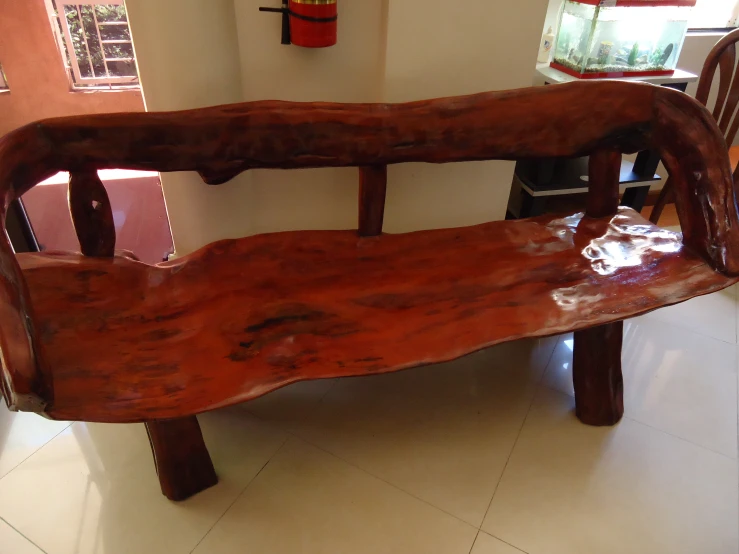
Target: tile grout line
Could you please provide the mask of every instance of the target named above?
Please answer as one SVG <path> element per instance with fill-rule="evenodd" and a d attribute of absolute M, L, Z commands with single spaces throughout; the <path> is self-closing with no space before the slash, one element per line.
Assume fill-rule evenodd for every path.
<path fill-rule="evenodd" d="M 233 506 L 243 495 L 249 487 L 274 457 L 279 453 L 290 438 L 296 436 L 290 430 L 284 429 L 282 427 L 264 419 L 247 408 L 245 408 L 245 412 L 251 417 L 259 421 L 263 424 L 285 433 L 285 437 L 283 441 L 275 451 L 265 462 L 256 474 L 254 475 L 223 512 L 196 543 L 190 552 L 192 554 L 218 523 Z M 317 404 L 320 404 L 328 393 L 336 383 L 335 378 L 332 383 L 318 400 Z"/>
<path fill-rule="evenodd" d="M 433 508 L 477 530 L 478 527 L 461 518 L 442 509 L 426 500 L 415 495 L 357 465 L 352 462 L 341 457 L 319 445 L 316 444 L 300 436 L 296 435 L 289 431 L 293 438 L 305 443 L 336 459 L 369 476 L 380 481 L 385 484 L 408 496 Z"/>
<path fill-rule="evenodd" d="M 453 514 L 452 514 L 409 492 L 392 483 L 391 483 L 348 460 L 297 434 L 291 429 L 282 427 L 259 416 L 248 412 L 255 418 L 264 424 L 269 426 L 273 426 L 289 435 L 292 438 L 302 442 L 334 458 L 371 477 L 380 481 L 404 494 L 429 506 L 475 529 L 479 527 L 470 523 Z"/>
<path fill-rule="evenodd" d="M 396 490 L 426 505 L 471 527 L 477 531 L 470 547 L 470 554 L 473 549 L 488 510 L 492 502 L 492 498 L 484 515 L 479 525 L 475 525 L 423 499 L 376 475 L 348 460 L 297 434 L 292 430 L 277 423 L 277 427 L 296 439 L 307 444 L 369 476 L 382 482 Z M 499 484 L 519 436 L 536 397 L 537 389 L 543 380 L 551 360 L 563 334 L 558 336 L 544 362 L 541 374 L 534 384 L 534 392 L 523 421 L 520 427 L 508 458 L 498 481 Z M 318 406 L 340 379 L 336 378 L 332 384 L 315 405 Z M 275 424 L 247 410 L 252 416 L 267 425 L 275 425 Z M 502 542 L 527 554 L 519 548 L 491 535 Z M 492 495 L 497 491 L 497 483 Z"/>
<path fill-rule="evenodd" d="M 652 311 L 629 319 L 636 319 L 642 317 L 647 317 L 652 321 L 661 323 L 680 330 L 692 333 L 698 337 L 711 339 L 730 345 L 737 346 L 737 322 L 735 317 L 735 340 L 732 342 L 704 333 L 698 332 L 693 328 L 674 323 L 656 317 L 652 315 Z"/>
<path fill-rule="evenodd" d="M 19 462 L 4 474 L 5 475 L 0 476 L 0 481 L 23 464 L 30 458 L 40 451 L 61 434 L 72 426 L 76 422 L 69 422 L 65 427 L 55 434 L 44 443 Z"/>
<path fill-rule="evenodd" d="M 621 419 L 627 419 L 632 422 L 676 439 L 683 442 L 711 453 L 735 462 L 739 461 L 739 451 L 736 458 L 708 447 L 694 442 L 685 438 L 636 419 L 628 415 L 625 411 Z M 541 383 L 541 386 L 553 392 L 566 396 L 574 401 L 574 396 L 546 383 Z M 738 451 L 739 449 L 739 440 L 738 442 Z"/>
<path fill-rule="evenodd" d="M 16 528 L 9 522 L 7 520 L 0 516 L 0 520 L 10 527 L 14 531 L 35 547 L 44 554 L 48 553 L 37 544 Z"/>
<path fill-rule="evenodd" d="M 515 550 L 522 553 L 523 554 L 529 554 L 529 553 L 514 545 L 490 533 L 485 531 L 479 530 L 478 537 L 479 533 L 483 533 L 509 546 Z M 471 554 L 472 550 L 471 549 L 469 554 Z M 477 539 L 478 538 L 476 538 L 475 543 Z M 474 548 L 474 544 L 473 542 L 473 546 Z"/>
<path fill-rule="evenodd" d="M 493 492 L 487 508 L 479 526 L 469 554 L 471 553 L 475 543 L 476 543 L 496 494 L 521 434 L 535 401 L 540 387 L 545 377 L 554 354 L 562 339 L 560 334 L 554 343 L 543 369 L 540 376 L 535 385 L 533 394 L 525 415 L 509 453 Z M 495 538 L 509 544 L 496 536 L 488 533 Z"/>
<path fill-rule="evenodd" d="M 289 439 L 289 437 L 285 437 L 283 441 L 275 451 L 265 462 L 259 470 L 248 482 L 223 512 L 208 529 L 189 552 L 193 554 L 198 547 L 225 515 L 241 497 L 274 457 L 280 452 Z"/>

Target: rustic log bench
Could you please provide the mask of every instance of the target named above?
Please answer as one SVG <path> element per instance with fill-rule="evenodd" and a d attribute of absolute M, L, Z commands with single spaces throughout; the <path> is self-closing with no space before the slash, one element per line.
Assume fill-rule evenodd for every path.
<path fill-rule="evenodd" d="M 217 482 L 195 414 L 249 400 L 299 380 L 381 373 L 449 360 L 504 341 L 574 332 L 574 375 L 577 417 L 591 425 L 614 425 L 623 413 L 621 363 L 622 320 L 724 288 L 739 280 L 739 222 L 727 147 L 709 112 L 684 94 L 652 85 L 592 82 L 399 104 L 307 104 L 267 101 L 173 113 L 119 114 L 46 120 L 21 128 L 0 139 L 0 185 L 5 207 L 37 183 L 60 170 L 70 171 L 69 206 L 83 253 L 49 252 L 14 255 L 5 233 L 0 236 L 0 345 L 3 395 L 10 409 L 38 412 L 50 418 L 102 422 L 146 422 L 164 495 L 181 500 Z M 359 166 L 359 231 L 310 231 L 275 233 L 217 242 L 174 261 L 151 266 L 114 251 L 115 233 L 109 200 L 95 170 L 113 168 L 198 172 L 207 184 L 218 185 L 251 168 L 300 168 Z M 388 164 L 589 155 L 589 191 L 586 212 L 397 235 L 381 235 Z M 618 207 L 618 178 L 621 154 L 649 148 L 659 150 L 675 188 L 682 235 L 653 226 L 632 210 Z"/>

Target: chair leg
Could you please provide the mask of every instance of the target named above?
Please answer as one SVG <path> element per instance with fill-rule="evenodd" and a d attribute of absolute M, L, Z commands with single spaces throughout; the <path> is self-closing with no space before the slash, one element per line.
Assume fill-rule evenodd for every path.
<path fill-rule="evenodd" d="M 146 426 L 154 457 L 155 464 L 163 494 L 170 500 L 183 500 L 216 484 L 218 480 L 210 457 L 204 442 L 198 421 L 195 416 L 174 419 L 146 421 Z"/>
<path fill-rule="evenodd" d="M 597 426 L 613 425 L 621 419 L 624 410 L 623 401 L 623 380 L 621 370 L 621 357 L 623 322 L 619 321 L 580 331 L 574 332 L 573 376 L 577 417 L 585 424 Z"/>

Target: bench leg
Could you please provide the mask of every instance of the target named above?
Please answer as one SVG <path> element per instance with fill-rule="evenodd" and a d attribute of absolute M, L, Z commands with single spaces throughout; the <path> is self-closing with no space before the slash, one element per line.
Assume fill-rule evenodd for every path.
<path fill-rule="evenodd" d="M 585 424 L 597 426 L 613 425 L 619 421 L 623 414 L 623 380 L 621 370 L 621 358 L 623 323 L 622 321 L 574 332 L 573 376 L 577 417 Z"/>
<path fill-rule="evenodd" d="M 155 464 L 163 494 L 170 500 L 183 500 L 216 484 L 217 478 L 213 465 L 203 439 L 199 424 L 195 416 L 174 419 L 146 421 L 146 426 L 154 457 Z"/>

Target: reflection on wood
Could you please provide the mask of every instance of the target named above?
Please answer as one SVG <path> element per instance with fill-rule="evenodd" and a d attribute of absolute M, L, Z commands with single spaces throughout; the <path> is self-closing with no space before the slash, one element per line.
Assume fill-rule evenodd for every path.
<path fill-rule="evenodd" d="M 681 245 L 680 236 L 651 226 L 631 209 L 623 209 L 611 219 L 543 216 L 537 219 L 360 239 L 352 231 L 307 231 L 270 234 L 219 242 L 183 258 L 153 267 L 121 257 L 109 261 L 66 254 L 19 254 L 37 314 L 39 336 L 55 375 L 56 402 L 48 411 L 52 417 L 105 421 L 135 421 L 188 415 L 253 398 L 296 380 L 383 372 L 452 359 L 493 344 L 522 337 L 555 334 L 612 322 L 729 286 L 737 279 L 720 275 Z"/>
<path fill-rule="evenodd" d="M 635 83 L 589 82 L 399 104 L 306 104 L 266 101 L 173 113 L 115 114 L 46 120 L 21 128 L 0 139 L 0 193 L 5 207 L 40 181 L 61 170 L 71 171 L 70 203 L 83 253 L 14 254 L 4 233 L 0 233 L 0 341 L 3 396 L 11 408 L 41 412 L 53 418 L 114 422 L 147 421 L 164 493 L 180 499 L 216 482 L 194 414 L 247 400 L 298 380 L 380 373 L 453 359 L 502 341 L 576 331 L 575 373 L 578 413 L 588 424 L 612 424 L 622 414 L 619 352 L 623 319 L 724 288 L 739 280 L 739 221 L 726 143 L 710 113 L 693 99 L 673 90 Z M 113 253 L 115 239 L 109 202 L 94 171 L 105 168 L 194 171 L 215 186 L 250 168 L 296 168 L 360 166 L 359 231 L 311 231 L 271 234 L 215 243 L 174 262 L 150 266 Z M 388 164 L 592 155 L 588 213 L 396 235 L 381 235 Z M 614 214 L 619 155 L 649 148 L 658 151 L 669 173 L 684 236 L 657 229 L 628 209 Z"/>

